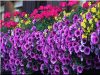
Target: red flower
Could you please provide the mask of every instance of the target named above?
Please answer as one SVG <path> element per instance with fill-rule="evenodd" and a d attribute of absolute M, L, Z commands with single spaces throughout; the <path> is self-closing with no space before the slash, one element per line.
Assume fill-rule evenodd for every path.
<path fill-rule="evenodd" d="M 0 20 L 0 29 L 3 25 L 3 20 Z"/>
<path fill-rule="evenodd" d="M 5 12 L 4 14 L 4 18 L 10 18 L 11 15 L 10 12 Z"/>
<path fill-rule="evenodd" d="M 37 13 L 38 15 L 38 10 L 37 9 L 33 9 L 35 10 L 30 14 L 30 18 L 33 18 Z"/>
<path fill-rule="evenodd" d="M 89 3 L 87 2 L 86 1 L 83 5 L 83 8 L 88 8 L 89 7 Z"/>
<path fill-rule="evenodd" d="M 17 22 L 15 22 L 11 20 L 9 21 L 4 23 L 4 26 L 8 28 L 12 27 L 16 27 L 17 26 Z"/>
<path fill-rule="evenodd" d="M 60 6 L 62 7 L 66 7 L 67 5 L 67 3 L 65 2 L 60 2 Z"/>
<path fill-rule="evenodd" d="M 44 17 L 49 18 L 51 15 L 50 11 L 45 11 L 44 13 Z"/>
<path fill-rule="evenodd" d="M 44 6 L 40 6 L 39 9 L 40 10 L 44 10 Z"/>
<path fill-rule="evenodd" d="M 46 10 L 54 8 L 53 7 L 53 6 L 49 4 L 43 8 Z"/>
<path fill-rule="evenodd" d="M 35 10 L 31 13 L 34 15 L 38 13 L 38 10 L 37 9 L 33 9 Z"/>
<path fill-rule="evenodd" d="M 68 6 L 72 6 L 78 4 L 79 1 L 73 1 L 69 0 L 68 5 Z"/>
<path fill-rule="evenodd" d="M 24 17 L 26 13 L 27 12 L 22 12 L 21 15 L 21 17 Z"/>
<path fill-rule="evenodd" d="M 14 14 L 14 16 L 17 16 L 21 13 L 19 11 L 15 11 Z"/>
<path fill-rule="evenodd" d="M 53 18 L 54 17 L 58 15 L 58 12 L 54 9 L 53 8 L 50 12 L 50 14 Z"/>
<path fill-rule="evenodd" d="M 33 17 L 36 19 L 43 19 L 44 16 L 40 14 L 37 14 Z"/>

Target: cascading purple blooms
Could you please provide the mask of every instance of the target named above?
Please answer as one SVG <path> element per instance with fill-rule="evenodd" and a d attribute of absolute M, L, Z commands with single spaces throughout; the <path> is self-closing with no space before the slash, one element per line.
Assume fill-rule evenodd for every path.
<path fill-rule="evenodd" d="M 73 19 L 74 20 L 73 23 L 68 20 L 69 19 L 60 22 L 54 23 L 53 27 L 51 31 L 47 29 L 46 29 L 42 32 L 43 31 L 38 31 L 34 25 L 31 29 L 32 30 L 24 30 L 20 28 L 16 28 L 13 30 L 6 33 L 1 32 L 1 39 L 0 37 L 1 45 L 1 60 L 2 68 L 3 70 L 7 70 L 12 72 L 12 74 L 28 74 L 33 71 L 36 71 L 41 70 L 41 71 L 44 75 L 44 70 L 47 69 L 49 74 L 54 75 L 60 75 L 65 74 L 63 75 L 68 75 L 74 72 L 81 73 L 86 69 L 88 69 L 92 67 L 98 68 L 100 69 L 100 60 L 100 28 L 97 28 L 97 31 L 93 32 L 90 37 L 90 39 L 84 39 L 83 40 L 82 35 L 84 32 L 81 27 L 80 24 L 80 19 L 76 14 Z M 100 26 L 99 23 L 97 23 L 97 26 Z"/>

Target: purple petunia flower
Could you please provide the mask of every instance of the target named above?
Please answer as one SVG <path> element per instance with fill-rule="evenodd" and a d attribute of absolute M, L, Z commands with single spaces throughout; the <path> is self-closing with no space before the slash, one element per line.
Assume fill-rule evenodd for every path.
<path fill-rule="evenodd" d="M 79 51 L 79 46 L 77 45 L 75 45 L 74 48 L 75 53 L 78 53 Z"/>
<path fill-rule="evenodd" d="M 63 74 L 68 75 L 69 74 L 69 70 L 65 67 L 62 67 Z"/>
<path fill-rule="evenodd" d="M 100 53 L 100 51 L 97 47 L 94 52 L 96 54 L 94 55 L 99 55 Z"/>
<path fill-rule="evenodd" d="M 93 44 L 97 44 L 99 41 L 99 40 L 98 36 L 91 36 L 91 41 Z"/>
<path fill-rule="evenodd" d="M 36 31 L 36 29 L 37 31 L 36 26 L 32 26 L 31 31 Z"/>
<path fill-rule="evenodd" d="M 83 52 L 84 52 L 85 47 L 82 45 L 80 45 L 79 48 L 80 51 Z"/>
<path fill-rule="evenodd" d="M 91 12 L 90 12 L 86 14 L 86 19 L 90 20 L 92 17 L 92 16 Z"/>
<path fill-rule="evenodd" d="M 69 47 L 69 50 L 68 50 L 71 55 L 74 50 L 74 47 L 73 46 Z"/>
<path fill-rule="evenodd" d="M 87 65 L 91 65 L 91 63 L 92 65 L 91 60 L 87 59 L 86 62 Z"/>
<path fill-rule="evenodd" d="M 73 21 L 76 22 L 78 21 L 78 15 L 74 15 L 73 17 Z"/>
<path fill-rule="evenodd" d="M 86 44 L 87 40 L 88 39 L 83 38 L 81 41 L 82 46 L 83 45 Z"/>
<path fill-rule="evenodd" d="M 60 68 L 59 65 L 55 65 L 54 68 L 56 72 L 60 72 Z"/>
<path fill-rule="evenodd" d="M 83 67 L 81 66 L 77 66 L 77 73 L 82 73 L 83 71 Z"/>
<path fill-rule="evenodd" d="M 10 68 L 9 64 L 5 64 L 4 68 L 5 68 L 6 71 L 10 69 Z"/>
<path fill-rule="evenodd" d="M 30 45 L 27 43 L 24 45 L 24 49 L 27 50 L 28 50 Z"/>
<path fill-rule="evenodd" d="M 45 66 L 44 64 L 41 64 L 40 69 L 42 72 L 44 70 Z"/>
<path fill-rule="evenodd" d="M 77 38 L 78 37 L 81 35 L 81 31 L 80 30 L 76 30 L 74 34 Z"/>
<path fill-rule="evenodd" d="M 100 37 L 100 27 L 98 28 L 97 29 L 97 33 Z"/>
<path fill-rule="evenodd" d="M 99 21 L 98 20 L 96 24 L 97 28 L 100 27 L 100 20 Z"/>
<path fill-rule="evenodd" d="M 36 19 L 35 18 L 32 22 L 34 25 L 36 23 Z"/>
<path fill-rule="evenodd" d="M 89 55 L 90 53 L 90 47 L 85 47 L 84 52 L 84 54 Z"/>
<path fill-rule="evenodd" d="M 69 25 L 70 23 L 69 19 L 68 21 L 67 19 L 65 22 L 66 25 Z"/>
<path fill-rule="evenodd" d="M 32 69 L 34 70 L 32 71 L 38 71 L 38 66 L 34 65 Z"/>
<path fill-rule="evenodd" d="M 52 56 L 50 60 L 52 64 L 55 64 L 57 61 L 56 57 Z"/>
<path fill-rule="evenodd" d="M 24 68 L 19 68 L 19 74 L 25 75 L 25 71 Z"/>

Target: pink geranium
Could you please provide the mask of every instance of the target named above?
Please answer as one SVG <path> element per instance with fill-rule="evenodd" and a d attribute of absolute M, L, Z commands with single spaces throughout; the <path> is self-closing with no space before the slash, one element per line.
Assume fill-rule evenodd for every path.
<path fill-rule="evenodd" d="M 4 26 L 8 28 L 12 27 L 16 27 L 17 26 L 17 22 L 15 22 L 11 20 L 9 21 L 4 23 Z"/>
<path fill-rule="evenodd" d="M 75 1 L 69 0 L 68 5 L 68 6 L 72 6 L 78 4 L 79 1 Z"/>
<path fill-rule="evenodd" d="M 21 13 L 19 11 L 14 11 L 14 16 L 17 16 Z"/>
<path fill-rule="evenodd" d="M 37 9 L 36 9 L 30 14 L 30 18 L 41 19 L 45 18 L 54 17 L 58 15 L 58 13 L 62 11 L 62 9 L 61 8 L 57 6 L 53 6 L 49 4 L 50 5 L 45 6 L 41 6 Z"/>
<path fill-rule="evenodd" d="M 88 8 L 89 7 L 89 3 L 87 2 L 86 1 L 83 5 L 83 8 Z"/>
<path fill-rule="evenodd" d="M 41 6 L 37 9 L 41 10 L 44 10 L 44 6 Z"/>
<path fill-rule="evenodd" d="M 36 19 L 40 18 L 39 17 L 39 14 L 38 14 L 33 17 Z"/>
<path fill-rule="evenodd" d="M 22 12 L 21 15 L 21 17 L 24 17 L 26 13 L 27 12 Z"/>
<path fill-rule="evenodd" d="M 65 2 L 60 2 L 60 6 L 62 7 L 66 7 L 67 5 L 67 3 Z"/>
<path fill-rule="evenodd" d="M 30 18 L 33 18 L 37 13 L 38 15 L 38 10 L 37 9 L 33 9 L 35 10 L 30 14 Z"/>
<path fill-rule="evenodd" d="M 52 9 L 54 7 L 52 5 L 48 4 L 49 5 L 45 6 L 45 10 Z"/>
<path fill-rule="evenodd" d="M 10 12 L 5 12 L 4 14 L 4 18 L 10 18 L 11 16 Z"/>
<path fill-rule="evenodd" d="M 1 28 L 3 24 L 3 20 L 0 20 L 0 28 Z"/>

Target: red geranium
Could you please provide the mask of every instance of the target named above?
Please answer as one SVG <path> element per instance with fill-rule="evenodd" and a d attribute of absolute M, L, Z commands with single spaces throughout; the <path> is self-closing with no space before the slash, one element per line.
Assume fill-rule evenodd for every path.
<path fill-rule="evenodd" d="M 5 12 L 4 14 L 4 18 L 10 18 L 11 16 L 10 12 Z"/>
<path fill-rule="evenodd" d="M 73 1 L 69 0 L 68 5 L 68 6 L 72 6 L 78 4 L 79 1 Z"/>
<path fill-rule="evenodd" d="M 14 16 L 17 16 L 21 13 L 19 11 L 14 11 Z"/>
<path fill-rule="evenodd" d="M 88 8 L 89 7 L 89 3 L 87 2 L 86 1 L 83 5 L 83 8 Z"/>
<path fill-rule="evenodd" d="M 44 6 L 41 6 L 37 9 L 41 10 L 44 10 Z"/>
<path fill-rule="evenodd" d="M 67 5 L 67 3 L 65 2 L 60 2 L 60 6 L 62 7 L 66 7 Z"/>
<path fill-rule="evenodd" d="M 21 15 L 21 17 L 24 17 L 26 13 L 27 12 L 22 12 Z"/>
<path fill-rule="evenodd" d="M 3 24 L 3 20 L 0 20 L 0 28 L 1 28 Z"/>
<path fill-rule="evenodd" d="M 17 22 L 15 22 L 11 20 L 9 21 L 4 23 L 4 26 L 8 28 L 12 27 L 16 27 L 17 26 Z"/>

